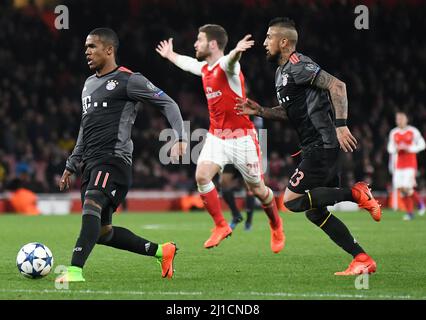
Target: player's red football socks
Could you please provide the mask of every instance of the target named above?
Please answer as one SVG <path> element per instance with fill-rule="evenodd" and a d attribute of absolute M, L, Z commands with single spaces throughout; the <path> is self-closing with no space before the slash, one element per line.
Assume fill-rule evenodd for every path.
<path fill-rule="evenodd" d="M 426 205 L 425 204 L 423 200 L 420 196 L 418 192 L 415 190 L 414 189 L 412 196 L 413 199 L 416 204 L 417 204 L 418 208 L 422 208 Z"/>
<path fill-rule="evenodd" d="M 198 187 L 200 194 L 202 200 L 206 209 L 214 220 L 216 226 L 222 226 L 226 225 L 226 221 L 224 217 L 222 212 L 221 205 L 219 197 L 217 190 L 212 182 L 208 183 L 210 184 L 204 185 L 199 185 Z"/>
<path fill-rule="evenodd" d="M 409 215 L 412 215 L 413 213 L 414 208 L 413 197 L 411 196 L 405 196 L 404 198 L 403 196 L 404 205 L 405 203 L 406 210 Z"/>
<path fill-rule="evenodd" d="M 272 190 L 271 189 L 267 187 L 267 193 L 263 200 L 261 200 L 262 202 L 262 207 L 267 215 L 270 221 L 271 226 L 274 230 L 281 226 L 280 225 L 280 219 L 278 211 Z"/>

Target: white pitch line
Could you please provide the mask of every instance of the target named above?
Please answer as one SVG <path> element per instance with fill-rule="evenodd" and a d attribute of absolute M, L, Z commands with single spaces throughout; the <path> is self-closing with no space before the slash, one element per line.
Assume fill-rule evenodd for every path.
<path fill-rule="evenodd" d="M 188 292 L 180 291 L 172 292 L 164 291 L 166 292 L 159 291 L 155 292 L 145 291 L 117 291 L 95 290 L 80 290 L 60 289 L 56 290 L 50 289 L 39 290 L 27 289 L 0 289 L 0 293 L 67 293 L 76 294 L 74 293 L 83 294 L 95 294 L 116 295 L 114 294 L 121 295 L 202 295 L 202 292 Z"/>
<path fill-rule="evenodd" d="M 351 294 L 321 293 L 300 293 L 278 292 L 258 292 L 252 291 L 250 292 L 244 292 L 228 293 L 232 296 L 239 295 L 243 296 L 274 297 L 286 297 L 315 298 L 337 298 L 360 299 L 394 299 L 405 300 L 409 299 L 426 300 L 426 296 L 420 297 L 415 297 L 408 295 L 401 296 L 397 295 L 373 295 Z M 174 295 L 191 296 L 201 296 L 206 293 L 201 292 L 192 292 L 178 291 L 174 292 L 170 291 L 117 291 L 95 290 L 72 290 L 68 289 L 56 290 L 46 289 L 42 290 L 22 289 L 0 289 L 0 293 L 36 293 L 41 294 L 45 293 L 84 294 L 124 295 L 161 295 L 170 296 Z M 209 295 L 217 295 L 214 293 L 209 291 Z M 224 293 L 217 293 L 218 296 Z"/>
<path fill-rule="evenodd" d="M 415 297 L 408 295 L 403 296 L 381 295 L 373 295 L 351 294 L 346 294 L 324 293 L 296 293 L 274 292 L 269 293 L 261 292 L 255 292 L 239 292 L 236 294 L 241 295 L 264 296 L 271 296 L 292 297 L 315 298 L 354 298 L 361 299 L 365 298 L 374 299 L 418 299 L 422 300 L 426 299 L 426 297 Z"/>

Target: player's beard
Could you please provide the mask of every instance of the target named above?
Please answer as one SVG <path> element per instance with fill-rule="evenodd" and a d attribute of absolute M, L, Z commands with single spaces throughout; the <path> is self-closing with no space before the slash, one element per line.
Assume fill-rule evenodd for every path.
<path fill-rule="evenodd" d="M 205 60 L 209 55 L 208 53 L 204 52 L 203 53 L 197 52 L 196 57 L 197 60 L 200 61 L 205 61 Z"/>
<path fill-rule="evenodd" d="M 211 56 L 210 55 L 210 53 L 207 49 L 203 51 L 196 51 L 196 59 L 199 61 L 205 61 L 207 57 Z"/>
<path fill-rule="evenodd" d="M 279 64 L 280 58 L 281 60 L 281 56 L 280 52 L 274 53 L 276 54 L 271 54 L 269 51 L 266 55 L 266 60 L 271 63 L 275 64 Z"/>

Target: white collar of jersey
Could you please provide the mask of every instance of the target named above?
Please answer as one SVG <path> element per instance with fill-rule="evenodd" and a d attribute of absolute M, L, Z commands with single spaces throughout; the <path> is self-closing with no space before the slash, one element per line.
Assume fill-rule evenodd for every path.
<path fill-rule="evenodd" d="M 214 69 L 219 62 L 220 64 L 220 61 L 225 57 L 223 56 L 217 60 L 214 64 L 210 65 L 207 66 L 207 67 L 209 71 L 213 70 L 213 67 Z"/>
<path fill-rule="evenodd" d="M 407 126 L 403 128 L 397 127 L 396 126 L 397 131 L 401 131 L 404 132 L 410 130 L 412 127 L 409 125 L 407 125 Z"/>

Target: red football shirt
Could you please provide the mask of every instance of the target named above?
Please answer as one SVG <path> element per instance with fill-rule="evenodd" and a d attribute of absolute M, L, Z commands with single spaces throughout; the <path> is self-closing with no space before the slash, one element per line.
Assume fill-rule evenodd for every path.
<path fill-rule="evenodd" d="M 224 138 L 233 138 L 248 135 L 255 131 L 255 126 L 248 116 L 244 115 L 237 115 L 235 108 L 237 97 L 246 98 L 243 73 L 238 69 L 239 73 L 227 72 L 224 70 L 223 57 L 217 61 L 214 65 L 210 66 L 206 64 L 201 68 L 202 81 L 208 104 L 210 123 L 209 133 Z"/>

